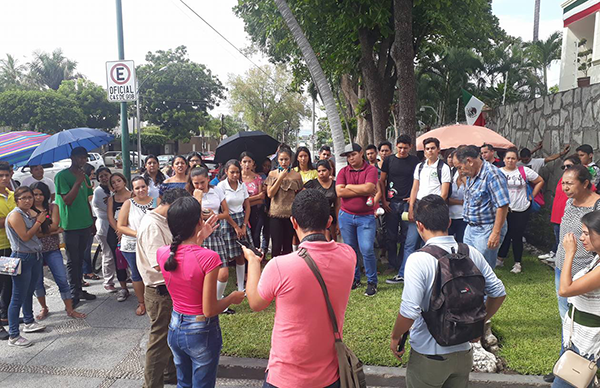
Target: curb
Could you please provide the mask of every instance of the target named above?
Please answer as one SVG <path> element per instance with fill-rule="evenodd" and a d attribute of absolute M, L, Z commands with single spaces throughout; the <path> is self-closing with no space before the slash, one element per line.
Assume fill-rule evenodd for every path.
<path fill-rule="evenodd" d="M 237 379 L 264 380 L 265 372 L 268 360 L 263 359 L 241 358 L 225 356 L 221 356 L 218 371 L 218 377 L 222 378 Z M 470 374 L 469 387 L 476 387 L 494 388 L 509 387 L 550 387 L 549 383 L 544 382 L 542 376 L 533 376 L 505 374 L 477 373 L 474 372 Z M 401 367 L 364 366 L 368 386 L 393 387 L 405 387 L 405 383 L 406 367 Z"/>

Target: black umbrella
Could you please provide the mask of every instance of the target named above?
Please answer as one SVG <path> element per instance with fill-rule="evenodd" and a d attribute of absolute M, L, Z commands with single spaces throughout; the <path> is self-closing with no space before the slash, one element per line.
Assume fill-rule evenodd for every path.
<path fill-rule="evenodd" d="M 248 132 L 240 132 L 225 139 L 218 145 L 215 154 L 214 161 L 218 163 L 225 163 L 231 159 L 239 159 L 240 154 L 245 151 L 252 153 L 257 163 L 261 163 L 262 159 L 275 153 L 280 143 L 275 139 L 269 135 L 261 131 L 250 131 Z"/>

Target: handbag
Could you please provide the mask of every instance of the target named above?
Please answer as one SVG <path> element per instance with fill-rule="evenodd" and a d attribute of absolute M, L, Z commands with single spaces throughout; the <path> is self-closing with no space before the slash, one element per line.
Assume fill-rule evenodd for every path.
<path fill-rule="evenodd" d="M 16 276 L 21 274 L 21 259 L 17 257 L 12 257 L 0 256 L 0 275 Z"/>
<path fill-rule="evenodd" d="M 343 343 L 338 327 L 336 316 L 331 303 L 326 285 L 316 264 L 305 248 L 301 248 L 298 252 L 299 256 L 303 258 L 306 263 L 315 276 L 323 292 L 325 299 L 328 311 L 333 327 L 335 342 L 335 347 L 338 359 L 339 366 L 340 388 L 366 388 L 366 380 L 362 363 L 354 353 Z"/>
<path fill-rule="evenodd" d="M 523 166 L 519 166 L 518 168 L 521 175 L 525 182 L 526 186 L 526 194 L 528 199 L 531 198 L 530 203 L 531 201 L 531 210 L 534 212 L 538 212 L 541 208 L 544 203 L 543 195 L 541 191 L 533 198 L 532 198 L 533 189 L 531 185 L 528 182 L 526 174 Z"/>
<path fill-rule="evenodd" d="M 590 360 L 578 354 L 572 350 L 572 338 L 574 323 L 575 307 L 572 305 L 571 314 L 571 319 L 569 339 L 567 348 L 556 363 L 553 369 L 554 375 L 562 379 L 577 388 L 587 388 L 596 375 L 597 369 L 596 360 Z"/>

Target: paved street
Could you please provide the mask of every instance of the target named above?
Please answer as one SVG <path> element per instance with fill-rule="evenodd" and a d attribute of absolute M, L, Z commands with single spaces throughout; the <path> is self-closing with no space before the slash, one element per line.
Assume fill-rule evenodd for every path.
<path fill-rule="evenodd" d="M 45 387 L 110 388 L 142 387 L 143 363 L 149 325 L 149 319 L 146 315 L 139 317 L 135 315 L 136 299 L 130 286 L 131 295 L 127 301 L 120 303 L 116 301 L 116 295 L 106 293 L 102 286 L 102 281 L 94 281 L 88 290 L 99 297 L 94 301 L 81 303 L 77 310 L 88 315 L 85 320 L 75 320 L 67 317 L 56 286 L 45 270 L 45 281 L 48 293 L 47 298 L 51 315 L 43 322 L 49 327 L 43 332 L 24 335 L 35 342 L 33 346 L 23 349 L 16 349 L 7 346 L 6 342 L 0 343 L 0 387 L 21 388 L 36 388 Z M 261 382 L 255 381 L 219 379 L 218 387 L 257 387 L 262 386 Z M 36 299 L 34 305 L 34 313 L 40 312 Z"/>

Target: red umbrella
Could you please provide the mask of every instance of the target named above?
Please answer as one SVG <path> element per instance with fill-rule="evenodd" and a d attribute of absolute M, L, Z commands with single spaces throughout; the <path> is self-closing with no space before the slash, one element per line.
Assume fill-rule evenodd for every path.
<path fill-rule="evenodd" d="M 440 142 L 440 148 L 443 150 L 451 148 L 456 148 L 461 145 L 472 145 L 481 146 L 484 144 L 491 144 L 494 148 L 505 149 L 515 147 L 515 145 L 494 131 L 485 127 L 455 124 L 455 125 L 441 127 L 430 131 L 418 137 L 416 141 L 418 151 L 424 151 L 423 140 L 432 137 L 437 138 Z"/>

